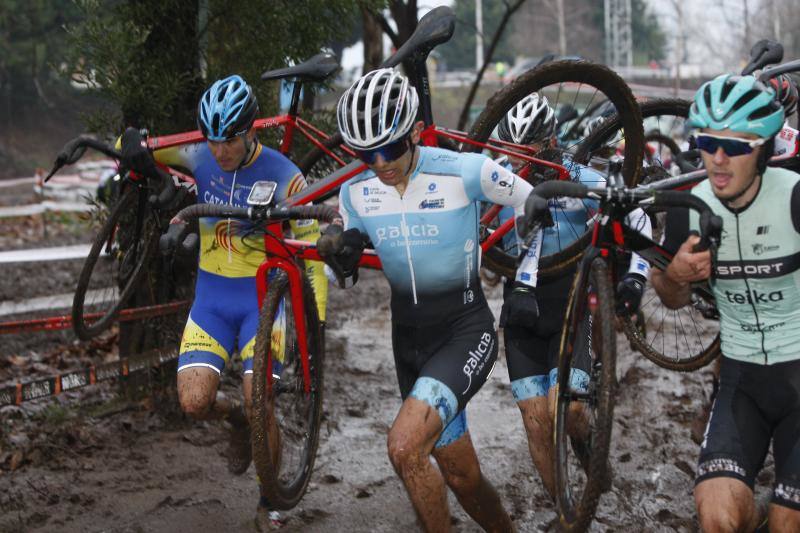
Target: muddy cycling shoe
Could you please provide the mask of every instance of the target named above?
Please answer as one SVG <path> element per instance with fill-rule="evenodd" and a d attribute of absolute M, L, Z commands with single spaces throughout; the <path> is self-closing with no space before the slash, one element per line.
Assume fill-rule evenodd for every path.
<path fill-rule="evenodd" d="M 257 531 L 261 532 L 279 530 L 286 524 L 282 521 L 279 513 L 271 509 L 268 500 L 263 496 L 261 496 L 256 512 L 255 521 L 255 526 Z"/>
<path fill-rule="evenodd" d="M 581 439 L 570 436 L 571 447 L 583 470 L 588 474 L 590 464 L 591 446 L 588 439 Z M 609 459 L 606 458 L 605 472 L 604 479 L 601 480 L 601 492 L 605 493 L 611 490 L 612 486 L 613 472 Z"/>
<path fill-rule="evenodd" d="M 250 427 L 243 410 L 240 406 L 233 410 L 228 419 L 231 425 L 230 438 L 227 452 L 228 468 L 231 473 L 236 475 L 240 475 L 246 472 L 252 460 L 252 455 Z"/>

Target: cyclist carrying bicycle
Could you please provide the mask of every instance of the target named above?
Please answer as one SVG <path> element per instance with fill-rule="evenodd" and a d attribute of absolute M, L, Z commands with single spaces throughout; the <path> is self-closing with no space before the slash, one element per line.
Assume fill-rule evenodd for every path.
<path fill-rule="evenodd" d="M 502 327 L 512 393 L 521 413 L 527 435 L 530 454 L 548 493 L 555 498 L 553 422 L 558 361 L 564 316 L 575 270 L 571 268 L 562 274 L 539 279 L 528 271 L 519 270 L 514 280 L 506 280 L 500 323 Z M 597 170 L 573 162 L 568 154 L 557 147 L 557 119 L 546 98 L 535 93 L 520 100 L 504 117 L 498 127 L 498 136 L 503 141 L 530 147 L 536 157 L 562 164 L 569 170 L 572 179 L 591 187 L 602 187 L 606 180 Z M 584 234 L 597 206 L 597 201 L 563 197 L 550 200 L 550 212 L 554 225 L 544 229 L 527 254 L 537 257 L 558 252 Z M 649 264 L 636 254 L 632 254 L 628 272 L 619 283 L 616 297 L 618 314 L 628 315 L 636 313 L 646 284 Z M 571 380 L 576 391 L 587 381 L 590 362 L 588 323 L 585 343 L 575 347 L 578 355 Z M 640 209 L 629 214 L 629 224 L 649 237 L 651 231 L 649 218 Z M 585 445 L 581 438 L 585 425 L 580 423 L 579 413 L 575 411 L 570 428 L 578 456 Z M 515 172 L 520 172 L 528 162 L 511 157 L 509 161 Z M 507 235 L 503 244 L 506 249 L 516 250 L 516 235 Z M 514 215 L 507 207 L 500 212 L 501 222 Z"/>
<path fill-rule="evenodd" d="M 345 141 L 369 168 L 341 186 L 340 209 L 345 220 L 345 233 L 325 232 L 317 247 L 333 270 L 352 276 L 366 238 L 374 244 L 391 288 L 392 332 L 393 349 L 402 405 L 388 435 L 388 456 L 405 486 L 420 521 L 426 531 L 448 531 L 451 525 L 445 484 L 451 488 L 467 513 L 487 531 L 513 531 L 513 526 L 495 490 L 483 475 L 466 425 L 465 406 L 488 379 L 497 356 L 497 339 L 493 318 L 479 282 L 479 201 L 511 205 L 522 215 L 531 185 L 483 155 L 458 153 L 431 147 L 418 147 L 423 122 L 416 122 L 419 97 L 406 78 L 390 69 L 378 69 L 357 80 L 342 96 L 338 105 L 338 125 Z M 438 470 L 430 462 L 431 455 L 438 461 Z"/>
<path fill-rule="evenodd" d="M 800 341 L 800 175 L 785 169 L 767 167 L 777 135 L 784 122 L 784 110 L 775 98 L 775 91 L 751 76 L 722 75 L 702 85 L 696 94 L 688 116 L 709 177 L 692 190 L 723 220 L 724 228 L 714 263 L 709 252 L 692 252 L 698 238 L 687 234 L 698 227 L 697 216 L 683 213 L 668 213 L 665 247 L 680 248 L 665 271 L 654 270 L 650 280 L 666 306 L 677 308 L 690 303 L 690 283 L 711 278 L 720 318 L 721 356 L 720 384 L 701 446 L 695 489 L 695 499 L 702 528 L 707 531 L 752 531 L 760 522 L 752 490 L 771 443 L 775 462 L 775 481 L 768 513 L 769 531 L 800 531 Z"/>
<path fill-rule="evenodd" d="M 177 381 L 180 404 L 184 412 L 196 419 L 222 418 L 228 420 L 232 427 L 228 458 L 228 469 L 235 474 L 245 473 L 251 461 L 250 429 L 248 421 L 251 415 L 253 354 L 259 313 L 255 275 L 264 257 L 262 237 L 248 235 L 253 227 L 243 221 L 208 217 L 199 219 L 200 243 L 199 266 L 194 300 L 181 342 Z M 306 182 L 297 167 L 282 154 L 259 143 L 253 123 L 258 113 L 258 104 L 252 88 L 238 74 L 214 82 L 203 94 L 198 106 L 198 126 L 207 142 L 154 151 L 155 160 L 190 172 L 197 180 L 198 202 L 245 206 L 249 192 L 256 181 L 268 180 L 276 182 L 275 199 L 276 203 L 305 188 Z M 130 128 L 123 137 L 123 156 L 132 168 L 148 175 L 154 175 L 154 160 L 136 131 Z M 218 390 L 222 371 L 237 348 L 242 360 L 244 404 L 225 396 Z M 324 321 L 327 284 L 322 262 L 308 262 L 306 272 L 314 287 L 320 318 Z M 297 221 L 290 225 L 296 239 L 314 241 L 320 236 L 317 221 Z M 261 497 L 256 519 L 264 524 L 268 522 L 268 503 Z"/>

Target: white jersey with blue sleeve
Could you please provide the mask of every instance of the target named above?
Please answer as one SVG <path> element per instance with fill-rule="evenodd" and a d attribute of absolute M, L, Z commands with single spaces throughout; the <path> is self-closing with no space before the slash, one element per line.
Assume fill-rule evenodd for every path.
<path fill-rule="evenodd" d="M 432 147 L 419 147 L 419 159 L 402 197 L 394 186 L 383 184 L 374 172 L 367 170 L 342 185 L 340 196 L 340 206 L 346 229 L 356 228 L 368 236 L 381 260 L 385 274 L 391 286 L 393 320 L 404 324 L 434 323 L 486 304 L 479 280 L 480 252 L 478 227 L 480 211 L 479 201 L 511 206 L 517 215 L 523 214 L 525 201 L 532 190 L 531 185 L 482 154 L 463 154 Z"/>

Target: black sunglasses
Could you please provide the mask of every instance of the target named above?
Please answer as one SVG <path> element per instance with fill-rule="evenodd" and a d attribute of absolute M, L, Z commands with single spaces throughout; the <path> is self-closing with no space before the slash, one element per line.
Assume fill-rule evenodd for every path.
<path fill-rule="evenodd" d="M 354 149 L 356 156 L 366 164 L 373 164 L 379 154 L 387 163 L 395 160 L 404 155 L 410 149 L 409 136 L 404 137 L 392 143 L 370 150 L 362 150 Z"/>

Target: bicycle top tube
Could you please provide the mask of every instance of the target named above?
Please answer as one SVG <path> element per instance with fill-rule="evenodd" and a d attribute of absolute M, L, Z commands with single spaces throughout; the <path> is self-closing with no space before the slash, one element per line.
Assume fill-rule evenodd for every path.
<path fill-rule="evenodd" d="M 693 187 L 708 177 L 706 169 L 702 168 L 697 170 L 646 184 L 638 185 L 634 190 L 646 191 L 683 190 Z"/>
<path fill-rule="evenodd" d="M 554 169 L 559 173 L 558 180 L 567 180 L 571 179 L 569 170 L 560 164 L 537 158 L 532 155 L 532 150 L 527 146 L 491 139 L 487 143 L 483 143 L 470 139 L 465 133 L 454 130 L 439 127 L 432 125 L 425 128 L 422 134 L 422 138 L 426 141 L 432 137 L 444 137 L 455 141 L 490 150 L 496 153 L 516 158 L 526 162 Z M 424 144 L 428 145 L 429 141 Z"/>

